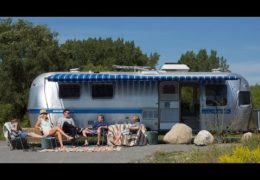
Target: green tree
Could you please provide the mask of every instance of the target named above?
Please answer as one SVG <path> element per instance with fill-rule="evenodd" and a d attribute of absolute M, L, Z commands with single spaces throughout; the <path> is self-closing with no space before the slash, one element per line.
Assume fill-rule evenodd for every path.
<path fill-rule="evenodd" d="M 187 51 L 186 53 L 182 54 L 179 60 L 178 59 L 178 63 L 185 64 L 189 66 L 191 72 L 209 72 L 213 69 L 219 68 L 223 71 L 225 72 L 229 72 L 229 65 L 227 64 L 227 60 L 222 57 L 218 57 L 217 55 L 217 51 L 213 50 L 212 49 L 210 53 L 208 56 L 206 49 L 201 49 L 197 54 L 192 51 Z"/>
<path fill-rule="evenodd" d="M 113 70 L 111 66 L 115 64 L 120 65 L 134 66 L 132 65 L 141 66 L 149 66 L 155 68 L 156 64 L 159 59 L 159 53 L 151 53 L 149 57 L 141 51 L 140 47 L 136 47 L 134 41 L 124 41 L 121 37 L 116 40 L 112 40 L 111 38 L 101 39 L 103 38 L 89 38 L 86 40 L 68 40 L 63 44 L 61 46 L 62 55 L 65 60 L 66 64 L 65 65 L 67 69 L 78 67 L 84 70 L 89 69 L 98 69 Z M 103 66 L 101 67 L 97 68 L 99 66 Z"/>
<path fill-rule="evenodd" d="M 160 56 L 156 51 L 155 53 L 151 53 L 149 56 L 149 57 L 148 61 L 147 66 L 149 66 L 153 69 L 156 69 L 155 65 L 156 67 L 158 60 Z"/>
<path fill-rule="evenodd" d="M 100 65 L 94 65 L 91 63 L 87 64 L 89 65 L 83 66 L 81 67 L 81 71 L 88 71 L 95 72 L 110 71 L 111 69 L 111 68 Z"/>
<path fill-rule="evenodd" d="M 5 104 L 11 104 L 13 111 L 13 115 L 21 119 L 25 114 L 27 110 L 27 105 L 29 89 L 33 79 L 38 75 L 44 72 L 63 70 L 63 63 L 60 57 L 58 42 L 56 38 L 58 34 L 50 31 L 47 26 L 39 25 L 34 25 L 27 21 L 19 19 L 15 23 L 9 18 L 6 19 L 0 19 L 0 82 L 1 80 L 0 89 L 0 103 Z"/>
<path fill-rule="evenodd" d="M 253 108 L 258 109 L 260 109 L 260 85 L 257 84 L 253 86 L 250 86 L 251 94 L 252 98 Z"/>

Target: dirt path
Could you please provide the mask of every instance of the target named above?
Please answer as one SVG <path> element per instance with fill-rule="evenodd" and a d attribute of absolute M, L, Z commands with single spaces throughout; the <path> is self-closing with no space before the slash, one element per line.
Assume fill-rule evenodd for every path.
<path fill-rule="evenodd" d="M 152 145 L 132 147 L 123 147 L 120 151 L 104 152 L 34 152 L 30 151 L 26 152 L 19 150 L 10 151 L 8 146 L 7 146 L 5 141 L 0 141 L 0 163 L 127 163 L 142 159 L 146 156 L 152 154 L 157 151 L 163 151 L 167 152 L 176 151 L 190 151 L 194 149 L 203 149 L 207 148 L 206 146 L 202 147 L 197 146 L 193 145 L 172 145 L 166 144 Z M 229 144 L 217 144 L 217 146 L 224 146 Z"/>

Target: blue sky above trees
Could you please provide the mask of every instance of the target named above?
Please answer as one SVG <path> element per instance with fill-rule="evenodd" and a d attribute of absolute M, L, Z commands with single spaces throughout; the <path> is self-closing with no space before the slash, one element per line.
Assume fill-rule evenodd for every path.
<path fill-rule="evenodd" d="M 95 38 L 101 37 L 103 38 L 112 37 L 113 39 L 122 38 L 127 41 L 134 41 L 136 45 L 140 47 L 143 52 L 149 54 L 152 52 L 157 52 L 161 55 L 158 64 L 158 68 L 165 62 L 177 62 L 182 53 L 192 50 L 197 53 L 200 49 L 205 48 L 209 54 L 211 49 L 217 50 L 218 56 L 222 56 L 226 59 L 231 71 L 243 75 L 249 81 L 250 85 L 260 84 L 260 17 L 16 17 L 13 19 L 25 19 L 35 24 L 46 24 L 51 30 L 59 33 L 58 38 L 60 43 L 64 43 L 68 39 L 86 39 L 90 37 Z"/>

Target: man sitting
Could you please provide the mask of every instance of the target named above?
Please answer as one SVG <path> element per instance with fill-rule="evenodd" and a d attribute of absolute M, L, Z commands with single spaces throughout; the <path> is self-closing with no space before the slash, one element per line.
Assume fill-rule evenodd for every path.
<path fill-rule="evenodd" d="M 104 121 L 104 115 L 98 115 L 97 120 L 94 124 L 92 129 L 86 128 L 82 131 L 83 136 L 87 138 L 87 134 L 97 134 L 97 139 L 98 137 L 97 143 L 98 147 L 100 145 L 101 137 L 102 129 L 106 131 L 107 131 L 109 123 L 108 125 L 108 123 Z M 89 145 L 88 144 L 88 140 L 86 138 L 84 145 L 85 146 Z"/>
<path fill-rule="evenodd" d="M 76 126 L 74 121 L 73 118 L 70 117 L 70 110 L 68 109 L 64 109 L 63 113 L 63 117 L 62 117 L 58 119 L 58 123 L 57 125 L 67 134 L 68 134 L 74 138 L 71 141 L 72 145 L 76 146 L 74 145 L 76 145 L 75 139 L 75 135 L 76 137 L 77 132 L 81 133 L 82 129 L 77 127 Z"/>

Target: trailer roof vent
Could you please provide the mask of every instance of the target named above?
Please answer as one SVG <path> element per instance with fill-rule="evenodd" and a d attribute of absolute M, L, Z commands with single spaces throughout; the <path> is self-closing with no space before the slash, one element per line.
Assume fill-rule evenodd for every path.
<path fill-rule="evenodd" d="M 212 72 L 222 72 L 221 69 L 222 68 L 215 68 L 217 69 L 212 69 Z"/>
<path fill-rule="evenodd" d="M 165 63 L 165 64 L 161 66 L 161 70 L 164 70 L 168 72 L 172 72 L 176 71 L 181 72 L 187 72 L 191 69 L 185 64 L 171 63 Z"/>
<path fill-rule="evenodd" d="M 79 68 L 73 68 L 69 70 L 71 71 L 69 72 L 79 72 Z"/>
<path fill-rule="evenodd" d="M 141 71 L 141 74 L 148 75 L 158 75 L 159 74 L 158 71 L 154 70 L 149 70 L 151 71 Z"/>

